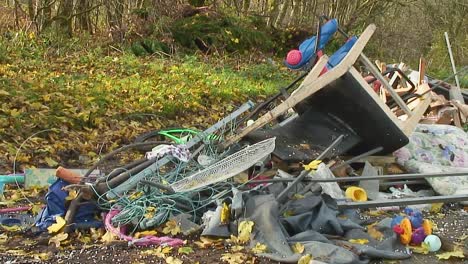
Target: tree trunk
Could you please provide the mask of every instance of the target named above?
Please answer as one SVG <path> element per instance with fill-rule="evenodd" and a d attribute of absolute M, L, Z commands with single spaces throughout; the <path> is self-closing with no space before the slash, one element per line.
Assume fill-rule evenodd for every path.
<path fill-rule="evenodd" d="M 91 8 L 89 0 L 79 0 L 77 4 L 77 13 L 79 14 L 77 17 L 78 27 L 83 31 L 87 31 L 91 33 L 92 33 L 92 27 L 90 17 L 90 11 L 87 11 Z"/>
<path fill-rule="evenodd" d="M 281 9 L 278 19 L 275 23 L 276 28 L 277 27 L 282 25 L 286 16 L 287 12 L 289 8 L 290 2 L 292 0 L 284 0 Z"/>
<path fill-rule="evenodd" d="M 36 4 L 37 4 L 35 0 L 28 0 L 28 15 L 30 20 L 34 22 L 35 18 L 35 8 Z"/>
<path fill-rule="evenodd" d="M 50 26 L 52 22 L 52 7 L 53 3 L 51 2 L 54 0 L 46 0 L 43 2 L 43 6 L 40 8 L 43 9 L 39 12 L 42 14 L 37 14 L 41 16 L 41 22 L 42 20 L 40 31 L 42 31 L 50 27 Z"/>
<path fill-rule="evenodd" d="M 269 12 L 269 17 L 267 23 L 268 26 L 275 26 L 275 21 L 277 20 L 279 12 L 280 1 L 278 0 L 273 0 L 271 7 L 271 12 Z"/>
<path fill-rule="evenodd" d="M 243 0 L 243 4 L 242 9 L 244 14 L 247 14 L 250 8 L 251 2 L 250 0 Z"/>
<path fill-rule="evenodd" d="M 67 36 L 71 37 L 73 32 L 72 31 L 72 17 L 71 17 L 73 13 L 73 0 L 62 0 L 60 4 L 58 14 L 55 18 L 59 32 L 60 33 Z"/>
<path fill-rule="evenodd" d="M 125 30 L 123 26 L 124 1 L 125 0 L 106 0 L 105 4 L 106 4 L 107 17 L 111 35 L 113 41 L 118 42 L 122 42 L 125 37 Z"/>

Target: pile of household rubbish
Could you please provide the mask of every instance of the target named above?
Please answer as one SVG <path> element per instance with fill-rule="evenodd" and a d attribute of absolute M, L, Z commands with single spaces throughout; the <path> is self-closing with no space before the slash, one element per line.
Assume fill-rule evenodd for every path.
<path fill-rule="evenodd" d="M 64 231 L 104 227 L 121 239 L 138 246 L 157 245 L 180 246 L 184 241 L 177 237 L 150 235 L 136 237 L 134 233 L 159 228 L 169 221 L 174 221 L 184 235 L 195 234 L 218 238 L 237 236 L 241 224 L 250 223 L 250 248 L 260 244 L 267 246 L 259 255 L 287 263 L 297 262 L 304 254 L 311 254 L 315 260 L 330 263 L 365 263 L 374 258 L 398 260 L 412 257 L 408 246 L 424 246 L 430 251 L 439 251 L 442 242 L 434 231 L 432 222 L 423 216 L 423 212 L 436 203 L 468 203 L 468 137 L 463 128 L 468 116 L 467 94 L 446 82 L 429 78 L 424 72 L 425 64 L 423 59 L 416 72 L 403 63 L 392 65 L 371 61 L 361 52 L 376 29 L 374 25 L 368 26 L 360 36 L 349 36 L 339 29 L 337 21 L 329 18 L 321 27 L 319 33 L 288 54 L 285 63 L 288 67 L 305 71 L 293 83 L 268 100 L 257 105 L 249 101 L 215 124 L 203 131 L 185 128 L 152 131 L 137 138 L 134 143 L 120 148 L 104 156 L 93 167 L 83 171 L 71 170 L 60 167 L 52 173 L 48 170 L 30 169 L 21 174 L 2 176 L 0 183 L 25 182 L 26 186 L 49 185 L 45 206 L 35 220 L 35 227 L 42 231 L 57 223 L 58 216 L 66 221 Z M 104 172 L 102 165 L 116 155 L 131 149 L 145 149 L 141 158 Z M 370 223 L 359 216 L 361 212 L 369 208 L 395 212 L 394 216 Z M 329 57 L 322 51 L 336 31 L 345 36 L 344 45 Z M 358 72 L 354 65 L 359 60 L 366 69 Z M 299 253 L 291 247 L 298 243 L 305 248 Z M 72 191 L 78 194 L 70 201 L 66 200 Z M 102 221 L 95 217 L 105 212 Z"/>

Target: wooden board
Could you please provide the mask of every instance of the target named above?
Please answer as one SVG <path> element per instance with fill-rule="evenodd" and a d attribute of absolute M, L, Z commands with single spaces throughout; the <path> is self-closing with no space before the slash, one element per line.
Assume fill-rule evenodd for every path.
<path fill-rule="evenodd" d="M 422 100 L 416 108 L 412 111 L 412 115 L 403 123 L 403 130 L 406 135 L 409 136 L 412 134 L 415 128 L 423 116 L 432 101 L 431 94 L 429 93 L 425 93 L 427 94 L 423 95 Z M 428 85 L 429 84 L 422 84 L 418 89 L 418 90 L 423 92 L 429 89 L 430 89 Z"/>

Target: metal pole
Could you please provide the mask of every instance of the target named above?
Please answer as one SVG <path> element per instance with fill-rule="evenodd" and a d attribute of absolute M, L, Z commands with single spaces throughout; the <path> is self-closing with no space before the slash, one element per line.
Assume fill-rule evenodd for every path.
<path fill-rule="evenodd" d="M 363 180 L 376 180 L 374 179 L 383 180 L 406 180 L 426 178 L 441 177 L 464 176 L 468 176 L 468 170 L 465 172 L 445 173 L 423 174 L 406 174 L 384 175 L 368 176 L 348 177 L 325 179 L 320 179 L 306 178 L 302 180 L 305 182 L 357 182 Z M 248 182 L 254 184 L 263 183 L 286 182 L 290 182 L 296 179 L 284 178 L 273 178 L 275 179 L 261 180 L 257 180 Z"/>
<path fill-rule="evenodd" d="M 447 32 L 444 33 L 446 41 L 450 59 L 452 67 L 453 72 L 455 75 L 455 80 L 457 86 L 455 90 L 453 86 L 449 91 L 450 95 L 450 99 L 454 99 L 460 101 L 460 102 L 464 102 L 463 96 L 462 96 L 460 88 L 460 85 L 454 60 L 453 56 L 450 42 L 449 37 Z"/>
<path fill-rule="evenodd" d="M 330 168 L 331 171 L 333 171 L 343 167 L 361 159 L 379 152 L 383 150 L 383 147 L 380 146 L 380 147 L 375 148 L 359 155 L 352 158 L 344 162 Z"/>
<path fill-rule="evenodd" d="M 453 202 L 468 201 L 468 194 L 463 195 L 441 196 L 423 197 L 400 199 L 391 199 L 383 201 L 378 201 L 356 202 L 346 202 L 338 201 L 338 209 L 361 209 L 378 207 L 391 206 L 402 206 L 420 204 L 440 203 Z"/>
<path fill-rule="evenodd" d="M 303 170 L 300 174 L 300 175 L 295 178 L 293 182 L 289 185 L 278 195 L 276 199 L 278 202 L 282 202 L 287 196 L 287 195 L 291 189 L 304 179 L 309 173 L 309 171 L 307 170 Z M 322 159 L 339 144 L 340 144 L 344 137 L 344 135 L 340 135 L 337 139 L 333 141 L 331 145 L 320 154 L 315 160 L 320 160 Z"/>

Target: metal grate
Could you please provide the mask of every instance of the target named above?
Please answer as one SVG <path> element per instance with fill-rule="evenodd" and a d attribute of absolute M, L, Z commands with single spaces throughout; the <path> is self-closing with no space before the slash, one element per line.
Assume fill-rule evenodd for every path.
<path fill-rule="evenodd" d="M 275 138 L 270 138 L 247 147 L 202 170 L 188 177 L 171 184 L 174 191 L 181 192 L 189 191 L 222 181 L 232 177 L 249 168 L 270 154 L 275 148 Z"/>

